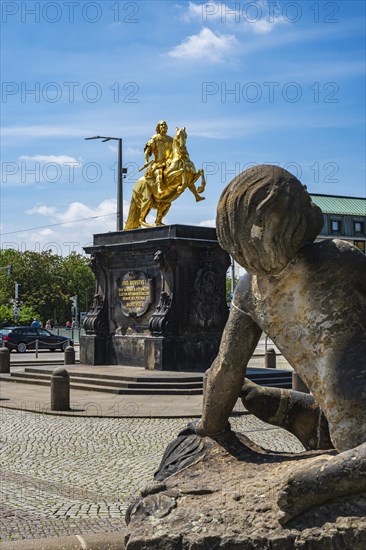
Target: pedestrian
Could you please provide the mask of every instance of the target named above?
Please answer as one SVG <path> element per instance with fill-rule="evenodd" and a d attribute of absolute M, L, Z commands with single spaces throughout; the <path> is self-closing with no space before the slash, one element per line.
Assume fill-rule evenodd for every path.
<path fill-rule="evenodd" d="M 65 327 L 66 325 L 66 329 L 71 329 L 71 322 L 69 321 L 67 321 Z"/>
<path fill-rule="evenodd" d="M 52 328 L 52 323 L 50 319 L 49 318 L 46 322 L 45 327 L 46 329 L 51 330 Z"/>
<path fill-rule="evenodd" d="M 31 327 L 36 328 L 40 328 L 41 326 L 41 325 L 40 321 L 36 318 L 34 318 L 32 323 L 31 326 Z"/>
<path fill-rule="evenodd" d="M 8 318 L 5 318 L 2 324 L 2 328 L 5 328 L 10 326 L 10 324 L 8 320 L 6 319 Z"/>

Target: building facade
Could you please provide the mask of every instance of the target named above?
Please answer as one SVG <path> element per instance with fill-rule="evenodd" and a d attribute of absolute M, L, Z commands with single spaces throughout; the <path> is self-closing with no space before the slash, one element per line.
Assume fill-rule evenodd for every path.
<path fill-rule="evenodd" d="M 360 249 L 364 253 L 366 253 L 366 198 L 339 196 L 331 195 L 311 194 L 312 201 L 321 208 L 324 218 L 324 225 L 317 239 L 317 241 L 330 238 L 338 238 L 349 241 Z"/>

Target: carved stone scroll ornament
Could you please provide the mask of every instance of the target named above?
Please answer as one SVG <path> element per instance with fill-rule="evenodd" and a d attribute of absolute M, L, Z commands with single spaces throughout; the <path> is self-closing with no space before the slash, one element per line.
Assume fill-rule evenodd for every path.
<path fill-rule="evenodd" d="M 97 282 L 96 285 L 96 292 L 93 298 L 93 304 L 84 321 L 83 327 L 87 334 L 92 335 L 98 335 L 105 336 L 109 333 L 108 310 L 107 301 L 105 297 L 106 279 L 106 274 L 97 255 L 93 255 L 91 258 L 89 263 L 91 268 L 95 274 Z"/>
<path fill-rule="evenodd" d="M 213 251 L 204 251 L 202 266 L 198 269 L 194 283 L 194 287 L 192 304 L 191 323 L 196 326 L 206 329 L 220 326 L 221 320 L 221 296 L 220 291 L 222 283 L 222 277 L 219 270 L 215 269 Z"/>
<path fill-rule="evenodd" d="M 152 334 L 159 335 L 165 333 L 173 328 L 173 322 L 168 317 L 173 300 L 173 293 L 174 273 L 173 269 L 176 259 L 176 255 L 172 250 L 168 253 L 158 250 L 154 256 L 154 260 L 160 268 L 161 274 L 161 290 L 159 302 L 149 322 L 149 329 Z"/>
<path fill-rule="evenodd" d="M 108 317 L 106 304 L 104 298 L 101 294 L 95 294 L 93 300 L 93 304 L 91 309 L 84 321 L 83 327 L 87 334 L 91 334 L 102 335 L 104 336 L 108 334 Z"/>

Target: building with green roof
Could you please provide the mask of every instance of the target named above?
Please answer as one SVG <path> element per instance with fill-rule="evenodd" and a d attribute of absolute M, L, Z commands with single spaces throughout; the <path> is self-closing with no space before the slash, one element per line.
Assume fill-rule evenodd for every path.
<path fill-rule="evenodd" d="M 349 241 L 365 253 L 366 251 L 366 198 L 315 194 L 311 194 L 312 201 L 322 209 L 324 220 L 324 224 L 317 240 L 321 240 L 327 238 L 338 238 Z"/>

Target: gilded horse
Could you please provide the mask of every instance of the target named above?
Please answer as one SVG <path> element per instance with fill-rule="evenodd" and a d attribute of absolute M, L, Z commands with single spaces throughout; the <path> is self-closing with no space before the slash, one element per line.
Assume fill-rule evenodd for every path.
<path fill-rule="evenodd" d="M 204 191 L 206 183 L 203 169 L 196 171 L 194 164 L 190 159 L 186 146 L 187 133 L 185 127 L 181 128 L 176 128 L 176 134 L 173 140 L 171 156 L 168 159 L 163 174 L 163 180 L 161 188 L 161 193 L 158 192 L 157 183 L 153 178 L 147 178 L 146 174 L 136 182 L 133 189 L 131 203 L 127 220 L 124 230 L 135 229 L 141 227 L 151 227 L 163 225 L 162 220 L 169 210 L 172 202 L 180 196 L 187 188 L 192 192 L 195 197 L 197 202 L 204 200 L 204 197 L 200 195 Z M 155 224 L 148 224 L 145 220 L 151 209 L 157 209 L 157 214 Z M 197 189 L 194 184 L 201 177 L 201 184 Z"/>

